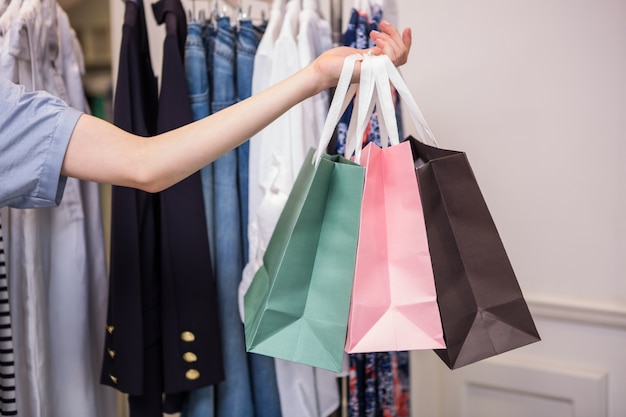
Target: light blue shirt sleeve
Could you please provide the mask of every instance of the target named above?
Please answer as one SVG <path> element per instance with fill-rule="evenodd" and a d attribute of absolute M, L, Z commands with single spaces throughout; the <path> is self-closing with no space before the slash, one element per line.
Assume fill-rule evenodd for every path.
<path fill-rule="evenodd" d="M 70 138 L 81 112 L 70 107 L 63 101 L 45 92 L 25 92 L 24 88 L 0 77 L 0 207 L 7 206 L 18 208 L 30 208 L 56 206 L 60 203 L 66 182 L 66 177 L 61 176 L 61 167 Z"/>

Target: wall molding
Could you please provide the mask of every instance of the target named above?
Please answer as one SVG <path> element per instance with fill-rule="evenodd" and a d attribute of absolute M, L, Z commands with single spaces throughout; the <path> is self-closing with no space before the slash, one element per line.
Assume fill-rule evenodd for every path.
<path fill-rule="evenodd" d="M 520 361 L 502 357 L 494 357 L 482 363 L 480 367 L 469 367 L 445 375 L 449 397 L 444 403 L 442 415 L 467 416 L 495 415 L 492 410 L 497 409 L 501 411 L 499 415 L 518 416 L 581 416 L 608 417 L 608 385 L 609 375 L 605 370 L 585 369 L 566 367 L 545 362 Z"/>
<path fill-rule="evenodd" d="M 552 298 L 535 296 L 525 296 L 526 300 L 531 311 L 534 317 L 568 322 L 576 324 L 582 324 L 606 327 L 622 330 L 626 330 L 626 307 L 622 307 L 610 304 L 592 303 L 577 300 Z"/>

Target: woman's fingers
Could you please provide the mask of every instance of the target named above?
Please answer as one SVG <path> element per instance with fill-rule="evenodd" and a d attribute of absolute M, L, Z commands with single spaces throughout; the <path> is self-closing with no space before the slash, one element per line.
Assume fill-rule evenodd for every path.
<path fill-rule="evenodd" d="M 405 29 L 400 35 L 396 27 L 384 21 L 382 21 L 380 25 L 380 31 L 371 31 L 370 36 L 377 46 L 373 50 L 375 54 L 383 53 L 387 55 L 392 61 L 397 66 L 403 65 L 407 61 L 412 41 L 411 31 L 410 28 Z"/>

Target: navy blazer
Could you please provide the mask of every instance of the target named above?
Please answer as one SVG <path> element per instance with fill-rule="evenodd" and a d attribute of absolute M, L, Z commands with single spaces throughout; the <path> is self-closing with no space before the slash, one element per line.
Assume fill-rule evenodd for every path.
<path fill-rule="evenodd" d="M 161 393 L 179 393 L 218 383 L 224 378 L 217 306 L 216 283 L 212 273 L 200 175 L 196 174 L 160 193 L 153 194 L 126 187 L 113 187 L 111 231 L 110 287 L 106 337 L 101 382 L 133 396 L 149 396 L 152 402 L 160 401 Z M 185 77 L 183 57 L 186 28 L 185 12 L 179 0 L 162 0 L 152 5 L 157 21 L 166 25 L 161 93 L 157 101 L 157 82 L 151 67 L 144 11 L 141 2 L 126 1 L 126 6 L 113 120 L 117 126 L 141 136 L 149 136 L 176 128 L 193 121 Z"/>

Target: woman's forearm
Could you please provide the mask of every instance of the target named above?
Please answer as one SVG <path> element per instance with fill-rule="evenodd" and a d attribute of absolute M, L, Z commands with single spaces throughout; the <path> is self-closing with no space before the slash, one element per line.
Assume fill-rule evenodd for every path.
<path fill-rule="evenodd" d="M 133 187 L 152 192 L 160 191 L 180 181 L 247 140 L 297 103 L 321 91 L 321 84 L 313 66 L 308 66 L 288 78 L 249 98 L 201 120 L 171 131 L 149 138 L 135 136 L 92 116 L 84 115 L 78 121 L 68 147 L 62 171 L 65 175 L 98 182 Z"/>

